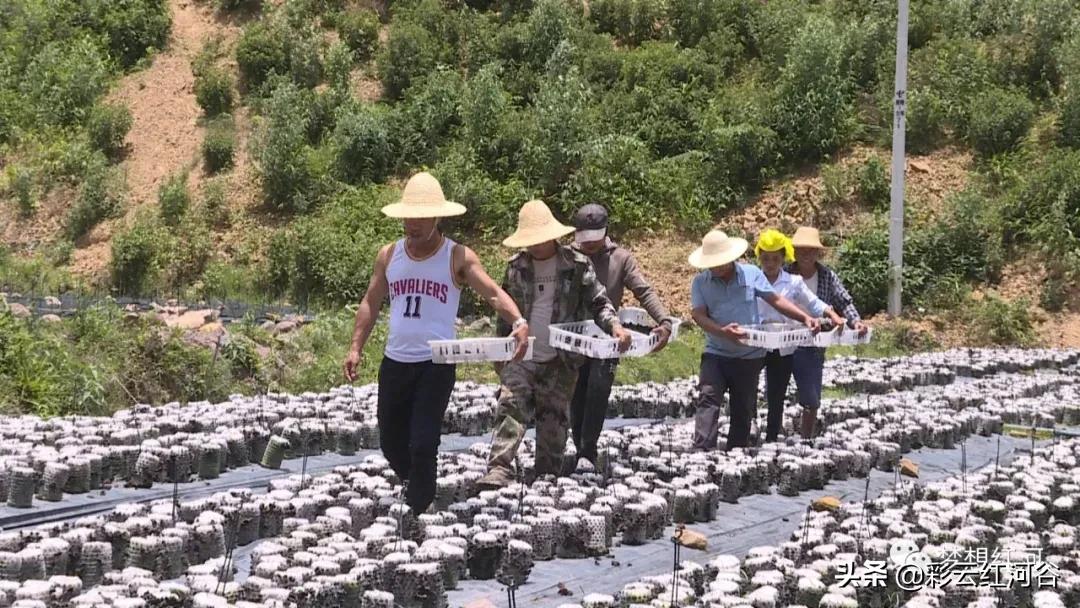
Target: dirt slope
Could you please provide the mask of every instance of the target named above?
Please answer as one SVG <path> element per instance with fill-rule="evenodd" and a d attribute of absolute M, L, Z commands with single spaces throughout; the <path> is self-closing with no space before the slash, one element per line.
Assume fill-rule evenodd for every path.
<path fill-rule="evenodd" d="M 108 264 L 110 252 L 109 242 L 113 233 L 127 222 L 140 207 L 157 202 L 157 190 L 168 177 L 180 171 L 189 170 L 189 184 L 195 192 L 204 176 L 199 161 L 199 151 L 205 130 L 201 123 L 202 113 L 195 99 L 191 63 L 209 38 L 219 37 L 228 49 L 240 33 L 240 25 L 219 18 L 211 2 L 197 3 L 191 0 L 169 0 L 173 26 L 168 47 L 153 58 L 150 67 L 123 78 L 109 96 L 109 101 L 127 106 L 132 113 L 133 123 L 126 140 L 127 154 L 121 166 L 125 173 L 129 192 L 129 207 L 125 217 L 104 223 L 93 230 L 72 256 L 71 271 L 84 276 L 98 276 Z"/>

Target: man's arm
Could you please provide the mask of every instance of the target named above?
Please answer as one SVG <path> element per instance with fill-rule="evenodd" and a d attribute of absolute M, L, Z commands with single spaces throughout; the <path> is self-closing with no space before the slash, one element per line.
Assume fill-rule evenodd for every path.
<path fill-rule="evenodd" d="M 832 301 L 828 303 L 838 312 L 844 316 L 851 327 L 861 326 L 861 317 L 854 304 L 852 297 L 843 284 L 836 272 L 830 269 L 828 273 L 828 279 L 831 281 Z"/>
<path fill-rule="evenodd" d="M 769 294 L 763 294 L 761 297 L 783 315 L 794 320 L 798 321 L 807 327 L 816 331 L 818 327 L 818 322 L 789 300 L 774 292 Z"/>
<path fill-rule="evenodd" d="M 624 263 L 624 285 L 630 290 L 641 305 L 658 324 L 667 323 L 670 327 L 670 313 L 661 300 L 659 296 L 644 276 L 640 268 L 632 254 L 628 254 Z"/>
<path fill-rule="evenodd" d="M 627 252 L 623 266 L 624 286 L 630 290 L 638 301 L 658 325 L 653 329 L 653 333 L 659 335 L 659 340 L 653 352 L 658 352 L 665 347 L 672 333 L 672 323 L 669 312 L 658 295 L 646 279 L 632 254 Z"/>
<path fill-rule="evenodd" d="M 824 315 L 828 317 L 835 326 L 840 327 L 844 325 L 844 319 L 836 313 L 834 309 L 825 302 L 819 299 L 810 289 L 808 285 L 798 276 L 793 276 L 796 286 L 796 296 L 803 308 L 808 310 L 817 317 Z"/>
<path fill-rule="evenodd" d="M 347 381 L 351 382 L 355 380 L 360 363 L 363 349 L 370 335 L 383 303 L 387 296 L 389 291 L 388 283 L 386 277 L 386 269 L 393 244 L 383 246 L 377 255 L 368 288 L 360 302 L 356 313 L 350 349 L 343 366 L 344 375 Z"/>
<path fill-rule="evenodd" d="M 693 320 L 701 329 L 707 333 L 720 338 L 725 338 L 733 341 L 738 342 L 745 338 L 746 334 L 735 322 L 727 325 L 722 325 L 711 319 L 705 306 L 699 306 L 692 309 L 691 314 Z"/>
<path fill-rule="evenodd" d="M 462 278 L 478 294 L 493 307 L 502 322 L 511 327 L 510 335 L 517 341 L 517 348 L 514 359 L 518 360 L 525 355 L 528 345 L 528 337 L 529 329 L 527 323 L 522 323 L 513 329 L 513 324 L 522 317 L 519 308 L 507 292 L 498 286 L 488 274 L 474 251 L 462 245 L 454 248 L 455 275 Z"/>
<path fill-rule="evenodd" d="M 603 330 L 619 340 L 619 352 L 624 352 L 630 347 L 632 337 L 628 331 L 622 328 L 615 310 L 603 286 L 598 280 L 591 262 L 586 265 L 582 278 L 583 297 L 588 301 L 590 310 L 595 321 Z"/>

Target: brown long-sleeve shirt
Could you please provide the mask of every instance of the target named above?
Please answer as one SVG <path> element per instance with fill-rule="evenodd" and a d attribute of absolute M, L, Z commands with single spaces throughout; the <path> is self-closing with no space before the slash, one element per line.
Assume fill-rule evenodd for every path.
<path fill-rule="evenodd" d="M 592 256 L 588 256 L 594 267 L 599 282 L 604 285 L 608 298 L 617 311 L 621 307 L 624 290 L 629 289 L 641 305 L 658 324 L 670 317 L 670 313 L 660 299 L 658 295 L 646 279 L 631 252 L 607 238 L 604 249 Z"/>

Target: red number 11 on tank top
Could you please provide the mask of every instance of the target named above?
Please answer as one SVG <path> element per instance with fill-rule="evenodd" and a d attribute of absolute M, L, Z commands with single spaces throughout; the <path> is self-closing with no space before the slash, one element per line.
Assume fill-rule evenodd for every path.
<path fill-rule="evenodd" d="M 420 318 L 420 309 L 421 297 L 419 296 L 407 295 L 406 298 L 406 307 L 403 316 L 407 318 Z M 415 307 L 412 305 L 415 301 Z"/>

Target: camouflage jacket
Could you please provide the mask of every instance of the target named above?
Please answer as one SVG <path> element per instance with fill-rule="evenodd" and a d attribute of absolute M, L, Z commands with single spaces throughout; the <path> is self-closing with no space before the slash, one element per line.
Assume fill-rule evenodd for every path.
<path fill-rule="evenodd" d="M 592 264 L 587 257 L 572 248 L 559 245 L 557 253 L 558 292 L 552 310 L 552 323 L 565 323 L 592 319 L 606 332 L 611 333 L 614 324 L 617 320 L 617 314 L 596 274 Z M 512 257 L 508 263 L 502 287 L 514 300 L 524 318 L 530 319 L 532 308 L 534 275 L 531 257 L 525 250 Z M 578 363 L 583 359 L 578 355 L 560 351 L 560 355 L 567 363 Z M 498 324 L 498 335 L 505 336 L 511 332 L 511 326 L 500 318 Z"/>

